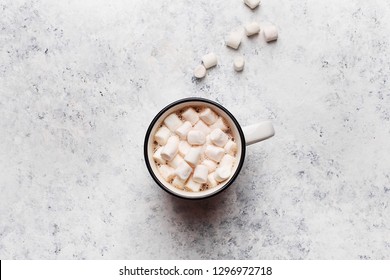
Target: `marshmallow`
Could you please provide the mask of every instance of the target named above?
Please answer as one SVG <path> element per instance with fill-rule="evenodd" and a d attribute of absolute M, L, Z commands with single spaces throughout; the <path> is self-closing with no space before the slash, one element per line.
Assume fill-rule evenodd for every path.
<path fill-rule="evenodd" d="M 200 79 L 204 77 L 205 77 L 206 73 L 206 68 L 202 65 L 198 65 L 194 70 L 194 72 L 193 73 L 196 78 Z"/>
<path fill-rule="evenodd" d="M 173 179 L 175 175 L 175 170 L 171 167 L 167 165 L 162 165 L 159 167 L 159 171 L 162 177 L 167 181 L 169 181 Z"/>
<path fill-rule="evenodd" d="M 211 160 L 206 159 L 204 160 L 203 160 L 201 164 L 207 167 L 209 171 L 209 172 L 213 172 L 216 168 L 217 167 L 217 163 Z"/>
<path fill-rule="evenodd" d="M 157 163 L 162 164 L 166 164 L 166 162 L 161 156 L 161 152 L 163 148 L 164 147 L 159 147 L 155 152 L 153 155 L 153 158 Z"/>
<path fill-rule="evenodd" d="M 178 154 L 169 162 L 168 161 L 168 165 L 172 167 L 173 168 L 177 168 L 180 163 L 184 160 L 183 157 Z"/>
<path fill-rule="evenodd" d="M 254 9 L 260 4 L 260 0 L 244 0 L 244 2 L 246 5 L 252 9 Z"/>
<path fill-rule="evenodd" d="M 213 172 L 214 173 L 210 173 L 208 176 L 208 180 L 207 182 L 210 187 L 214 187 L 218 185 L 218 183 L 215 179 L 215 173 Z"/>
<path fill-rule="evenodd" d="M 203 56 L 202 58 L 202 62 L 205 68 L 208 69 L 216 65 L 217 65 L 217 58 L 215 54 L 214 53 L 210 53 L 208 54 Z"/>
<path fill-rule="evenodd" d="M 186 120 L 190 122 L 193 125 L 198 122 L 199 118 L 198 113 L 192 108 L 188 108 L 187 110 L 182 113 L 182 117 Z"/>
<path fill-rule="evenodd" d="M 180 141 L 179 144 L 178 151 L 180 155 L 185 156 L 187 154 L 191 147 L 191 145 L 189 145 L 187 141 Z"/>
<path fill-rule="evenodd" d="M 189 165 L 184 161 L 182 161 L 175 170 L 175 173 L 179 178 L 180 179 L 185 181 L 191 175 L 192 171 L 192 169 L 190 165 Z"/>
<path fill-rule="evenodd" d="M 185 121 L 180 127 L 176 129 L 176 134 L 182 139 L 186 139 L 187 137 L 188 132 L 192 129 L 192 126 L 190 122 L 189 121 Z"/>
<path fill-rule="evenodd" d="M 222 167 L 227 167 L 232 168 L 235 161 L 235 157 L 232 156 L 228 154 L 225 154 L 221 160 L 219 166 Z"/>
<path fill-rule="evenodd" d="M 225 123 L 223 119 L 220 116 L 217 121 L 208 128 L 214 129 L 219 128 L 223 131 L 227 131 L 228 129 L 228 128 Z"/>
<path fill-rule="evenodd" d="M 222 167 L 217 168 L 215 172 L 214 173 L 214 177 L 217 182 L 222 182 L 226 180 L 230 177 L 231 173 L 231 168 L 224 166 Z"/>
<path fill-rule="evenodd" d="M 188 132 L 187 140 L 189 144 L 194 145 L 202 145 L 204 144 L 206 140 L 206 136 L 205 135 L 202 131 L 198 130 L 192 130 Z"/>
<path fill-rule="evenodd" d="M 227 153 L 233 156 L 234 156 L 234 155 L 237 150 L 237 145 L 234 141 L 230 140 L 229 140 L 224 147 L 224 148 L 226 152 Z M 180 147 L 179 145 L 179 149 L 180 151 Z"/>
<path fill-rule="evenodd" d="M 171 132 L 167 127 L 163 126 L 162 125 L 157 131 L 154 136 L 155 141 L 160 145 L 162 146 L 165 145 L 171 133 Z"/>
<path fill-rule="evenodd" d="M 206 148 L 205 153 L 208 158 L 215 161 L 215 162 L 219 162 L 223 156 L 224 154 L 224 149 L 222 148 L 211 145 L 208 145 Z"/>
<path fill-rule="evenodd" d="M 165 160 L 170 161 L 176 156 L 178 149 L 179 142 L 179 138 L 177 136 L 173 135 L 168 139 L 166 144 L 163 148 L 161 152 L 161 157 Z"/>
<path fill-rule="evenodd" d="M 207 182 L 208 171 L 208 167 L 203 165 L 197 165 L 194 171 L 193 178 L 194 181 L 202 184 Z"/>
<path fill-rule="evenodd" d="M 274 26 L 268 26 L 264 28 L 264 35 L 266 42 L 269 42 L 277 40 L 278 36 L 278 31 L 276 27 Z"/>
<path fill-rule="evenodd" d="M 210 138 L 214 145 L 221 147 L 224 147 L 227 142 L 229 139 L 228 135 L 221 130 L 220 128 L 215 128 L 210 134 Z"/>
<path fill-rule="evenodd" d="M 210 138 L 210 135 L 208 135 L 206 136 L 206 140 L 205 144 L 208 145 L 212 144 L 212 142 Z"/>
<path fill-rule="evenodd" d="M 194 130 L 198 130 L 202 131 L 205 135 L 208 135 L 211 131 L 209 127 L 201 120 L 199 120 L 195 125 L 193 128 Z"/>
<path fill-rule="evenodd" d="M 214 123 L 218 120 L 218 118 L 217 114 L 213 112 L 210 108 L 206 108 L 206 109 L 202 111 L 199 115 L 200 118 L 205 124 L 210 125 Z"/>
<path fill-rule="evenodd" d="M 238 72 L 242 71 L 245 65 L 245 61 L 243 56 L 236 56 L 234 59 L 233 64 L 234 70 Z"/>
<path fill-rule="evenodd" d="M 185 186 L 187 189 L 193 192 L 199 192 L 201 188 L 202 185 L 201 184 L 194 181 L 192 177 L 187 181 L 187 182 Z"/>
<path fill-rule="evenodd" d="M 195 166 L 196 166 L 200 158 L 201 154 L 201 149 L 197 147 L 198 148 L 191 148 L 184 158 L 184 160 L 190 164 L 190 165 Z"/>
<path fill-rule="evenodd" d="M 233 32 L 227 37 L 226 41 L 226 45 L 231 48 L 235 49 L 239 49 L 238 48 L 241 42 L 242 37 L 241 32 Z"/>
<path fill-rule="evenodd" d="M 185 184 L 185 180 L 180 179 L 177 175 L 173 180 L 172 185 L 179 189 L 182 189 L 183 191 Z"/>
<path fill-rule="evenodd" d="M 182 122 L 178 116 L 174 113 L 172 113 L 167 117 L 165 118 L 164 123 L 173 133 L 180 125 L 181 127 L 182 123 Z"/>
<path fill-rule="evenodd" d="M 260 31 L 260 27 L 258 23 L 254 22 L 251 23 L 246 25 L 245 28 L 246 34 L 248 37 L 259 33 Z"/>

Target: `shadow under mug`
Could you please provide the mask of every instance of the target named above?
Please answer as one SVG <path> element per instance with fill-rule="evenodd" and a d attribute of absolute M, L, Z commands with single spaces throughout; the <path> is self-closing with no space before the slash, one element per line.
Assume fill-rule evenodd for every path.
<path fill-rule="evenodd" d="M 164 190 L 171 194 L 181 198 L 190 199 L 194 200 L 207 198 L 215 195 L 228 188 L 234 181 L 237 177 L 242 167 L 245 158 L 246 146 L 262 141 L 274 136 L 275 132 L 271 121 L 263 121 L 249 126 L 241 127 L 233 115 L 225 108 L 221 105 L 208 99 L 195 97 L 191 97 L 178 100 L 168 105 L 157 114 L 152 121 L 147 130 L 144 142 L 144 155 L 147 168 L 150 174 L 157 184 Z M 154 141 L 153 137 L 165 118 L 172 113 L 176 112 L 187 107 L 207 107 L 211 109 L 223 118 L 230 129 L 237 146 L 236 160 L 233 168 L 234 172 L 229 179 L 219 184 L 213 188 L 198 192 L 191 192 L 179 189 L 168 183 L 161 176 L 153 159 L 153 145 Z"/>

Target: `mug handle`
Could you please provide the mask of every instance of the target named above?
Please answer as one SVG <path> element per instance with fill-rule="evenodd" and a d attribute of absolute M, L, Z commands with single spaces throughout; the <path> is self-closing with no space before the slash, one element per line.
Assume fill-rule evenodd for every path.
<path fill-rule="evenodd" d="M 274 136 L 275 132 L 274 128 L 271 122 L 272 121 L 263 121 L 252 125 L 246 126 L 242 128 L 245 138 L 247 146 L 267 139 L 273 136 Z"/>

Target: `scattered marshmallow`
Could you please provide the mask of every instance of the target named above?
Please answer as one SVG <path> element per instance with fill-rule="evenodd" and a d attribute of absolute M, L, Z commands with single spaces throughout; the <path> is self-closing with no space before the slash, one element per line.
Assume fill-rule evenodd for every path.
<path fill-rule="evenodd" d="M 238 49 L 239 46 L 241 42 L 242 36 L 241 32 L 236 31 L 231 33 L 230 33 L 226 40 L 226 45 L 229 47 L 234 49 Z"/>
<path fill-rule="evenodd" d="M 186 182 L 185 187 L 189 190 L 193 192 L 199 192 L 200 190 L 202 185 L 201 184 L 194 181 L 192 177 Z"/>
<path fill-rule="evenodd" d="M 193 178 L 194 181 L 202 184 L 207 182 L 208 171 L 208 167 L 203 165 L 197 165 L 194 171 Z"/>
<path fill-rule="evenodd" d="M 234 141 L 230 140 L 229 140 L 224 147 L 224 148 L 226 152 L 227 153 L 233 156 L 234 156 L 235 152 L 236 154 L 237 149 L 237 145 Z M 179 149 L 180 151 L 180 147 L 179 145 Z"/>
<path fill-rule="evenodd" d="M 188 152 L 190 150 L 191 146 L 187 141 L 180 141 L 179 144 L 178 151 L 181 156 L 185 156 Z"/>
<path fill-rule="evenodd" d="M 222 182 L 228 179 L 231 175 L 231 168 L 225 166 L 217 168 L 215 172 L 214 173 L 214 177 L 217 182 Z"/>
<path fill-rule="evenodd" d="M 190 122 L 193 125 L 198 122 L 199 118 L 198 113 L 192 108 L 188 108 L 187 110 L 182 113 L 182 117 L 186 120 Z"/>
<path fill-rule="evenodd" d="M 223 119 L 220 116 L 217 121 L 214 124 L 210 125 L 209 129 L 214 129 L 219 128 L 223 131 L 227 131 L 228 129 L 228 128 L 225 123 Z"/>
<path fill-rule="evenodd" d="M 208 158 L 216 162 L 219 162 L 223 156 L 225 152 L 223 148 L 217 147 L 212 145 L 208 145 L 205 150 L 205 153 Z"/>
<path fill-rule="evenodd" d="M 175 173 L 180 179 L 185 181 L 191 174 L 193 170 L 192 169 L 190 165 L 188 165 L 188 163 L 184 161 L 182 161 L 175 170 Z"/>
<path fill-rule="evenodd" d="M 171 133 L 171 131 L 165 126 L 161 126 L 157 131 L 154 136 L 155 141 L 160 145 L 162 146 L 165 145 Z"/>
<path fill-rule="evenodd" d="M 185 185 L 185 180 L 180 179 L 177 175 L 173 180 L 172 185 L 179 189 L 183 190 Z"/>
<path fill-rule="evenodd" d="M 227 134 L 223 132 L 220 128 L 215 128 L 210 134 L 210 138 L 213 144 L 220 147 L 224 147 L 227 142 L 228 142 L 229 138 Z"/>
<path fill-rule="evenodd" d="M 228 154 L 225 154 L 222 159 L 221 158 L 220 165 L 218 166 L 223 167 L 227 167 L 232 168 L 235 162 L 235 157 L 232 156 Z"/>
<path fill-rule="evenodd" d="M 233 64 L 234 70 L 238 72 L 242 71 L 244 69 L 245 63 L 244 57 L 240 55 L 241 56 L 236 56 L 234 59 Z"/>
<path fill-rule="evenodd" d="M 218 118 L 217 114 L 210 109 L 211 108 L 207 108 L 203 110 L 199 115 L 200 118 L 205 124 L 210 125 L 214 123 L 218 120 Z"/>
<path fill-rule="evenodd" d="M 246 35 L 248 36 L 248 37 L 259 33 L 260 31 L 260 26 L 257 22 L 253 22 L 251 23 L 250 23 L 246 25 L 245 26 Z"/>
<path fill-rule="evenodd" d="M 203 56 L 202 58 L 202 62 L 205 68 L 208 69 L 216 65 L 217 65 L 217 58 L 215 54 L 214 53 L 210 53 L 208 54 Z"/>
<path fill-rule="evenodd" d="M 215 179 L 215 173 L 213 172 L 214 173 L 210 173 L 208 176 L 208 180 L 207 182 L 210 187 L 215 187 L 219 184 L 218 183 Z"/>
<path fill-rule="evenodd" d="M 176 129 L 176 134 L 179 135 L 180 138 L 185 140 L 187 137 L 188 132 L 192 129 L 192 126 L 190 122 L 189 121 L 185 121 L 180 127 Z"/>
<path fill-rule="evenodd" d="M 193 128 L 194 130 L 198 130 L 202 131 L 205 135 L 208 135 L 211 131 L 211 129 L 201 120 L 199 120 L 195 125 Z"/>
<path fill-rule="evenodd" d="M 163 148 L 164 147 L 159 147 L 155 152 L 153 155 L 153 158 L 157 163 L 162 164 L 166 164 L 166 160 L 164 160 L 161 156 L 161 152 Z"/>
<path fill-rule="evenodd" d="M 263 29 L 264 35 L 266 42 L 269 42 L 274 41 L 278 39 L 278 31 L 276 27 L 276 26 L 271 25 L 273 26 L 268 26 Z"/>
<path fill-rule="evenodd" d="M 175 170 L 171 167 L 167 165 L 162 165 L 159 167 L 159 171 L 161 175 L 166 181 L 170 181 L 174 178 L 175 174 Z"/>
<path fill-rule="evenodd" d="M 200 158 L 201 154 L 201 149 L 199 148 L 192 147 L 189 151 L 184 158 L 184 160 L 190 164 L 190 165 L 195 166 L 196 166 Z"/>
<path fill-rule="evenodd" d="M 172 113 L 164 119 L 164 124 L 173 132 L 180 126 L 182 125 L 182 122 L 178 116 L 174 113 Z"/>
<path fill-rule="evenodd" d="M 203 160 L 201 164 L 207 167 L 209 171 L 209 172 L 213 172 L 217 167 L 217 163 L 211 160 L 207 159 L 206 159 L 204 160 Z"/>
<path fill-rule="evenodd" d="M 179 139 L 179 137 L 174 135 L 168 139 L 166 144 L 163 148 L 161 152 L 161 156 L 164 160 L 171 161 L 176 155 L 178 151 Z"/>
<path fill-rule="evenodd" d="M 254 9 L 258 6 L 259 6 L 259 5 L 261 1 L 259 0 L 244 0 L 244 2 L 249 8 Z"/>
<path fill-rule="evenodd" d="M 206 74 L 206 68 L 202 65 L 198 65 L 194 70 L 194 76 L 199 79 L 204 78 Z"/>
<path fill-rule="evenodd" d="M 204 144 L 206 140 L 206 136 L 205 135 L 202 131 L 198 130 L 192 130 L 188 132 L 187 140 L 189 144 L 194 145 L 202 145 Z"/>
<path fill-rule="evenodd" d="M 168 161 L 168 165 L 172 167 L 173 168 L 177 168 L 182 161 L 184 160 L 183 157 L 178 154 L 169 162 Z"/>

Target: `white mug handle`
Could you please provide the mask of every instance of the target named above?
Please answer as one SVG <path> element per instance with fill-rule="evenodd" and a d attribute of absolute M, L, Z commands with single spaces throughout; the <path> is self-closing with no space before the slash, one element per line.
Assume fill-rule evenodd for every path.
<path fill-rule="evenodd" d="M 247 146 L 267 139 L 273 136 L 274 136 L 275 132 L 274 128 L 271 122 L 272 121 L 264 121 L 252 125 L 246 126 L 242 128 L 245 138 Z"/>

